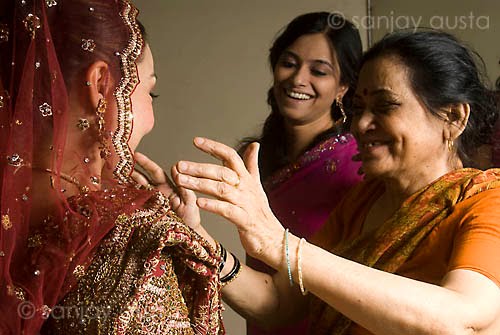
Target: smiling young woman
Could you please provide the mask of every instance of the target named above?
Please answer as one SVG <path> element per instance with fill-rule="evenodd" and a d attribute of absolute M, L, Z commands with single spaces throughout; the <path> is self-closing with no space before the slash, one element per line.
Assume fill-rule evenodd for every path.
<path fill-rule="evenodd" d="M 351 117 L 351 104 L 362 50 L 360 36 L 354 25 L 340 16 L 324 12 L 303 14 L 292 20 L 274 42 L 270 50 L 269 61 L 273 76 L 273 85 L 268 92 L 268 102 L 271 108 L 271 113 L 265 123 L 260 138 L 244 139 L 241 153 L 250 142 L 256 140 L 261 143 L 259 166 L 262 180 L 269 198 L 271 208 L 294 234 L 308 238 L 321 228 L 331 210 L 335 207 L 345 193 L 362 178 L 358 173 L 360 163 L 351 160 L 356 151 L 356 142 L 348 130 Z M 308 322 L 303 322 L 269 332 L 249 322 L 248 335 L 267 334 L 303 334 Z M 248 256 L 247 264 L 258 270 L 273 273 L 272 269 Z M 340 25 L 336 28 L 331 25 L 334 20 Z"/>

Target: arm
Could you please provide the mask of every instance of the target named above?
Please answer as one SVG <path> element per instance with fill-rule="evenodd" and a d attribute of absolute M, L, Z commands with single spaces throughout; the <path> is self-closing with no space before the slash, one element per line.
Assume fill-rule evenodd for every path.
<path fill-rule="evenodd" d="M 429 284 L 370 268 L 334 255 L 310 244 L 306 244 L 303 249 L 302 273 L 305 286 L 313 293 L 355 322 L 376 334 L 470 334 L 491 333 L 492 329 L 497 329 L 493 334 L 499 333 L 500 290 L 492 281 L 480 274 L 467 270 L 455 270 L 448 273 L 440 286 Z M 298 238 L 291 238 L 290 243 L 292 250 L 298 245 Z M 297 277 L 296 267 L 293 276 Z"/>
<path fill-rule="evenodd" d="M 448 273 L 440 286 L 417 281 L 367 267 L 334 255 L 307 243 L 303 250 L 302 268 L 305 285 L 313 293 L 352 320 L 376 334 L 497 334 L 500 330 L 500 289 L 494 282 L 480 274 L 469 270 L 455 270 Z M 204 139 L 196 139 L 195 143 L 198 148 L 222 160 L 227 168 L 186 162 L 178 163 L 180 174 L 177 179 L 180 185 L 213 196 L 218 199 L 198 199 L 198 204 L 201 208 L 220 215 L 233 222 L 239 231 L 242 244 L 250 255 L 261 260 L 276 269 L 280 269 L 283 257 L 280 235 L 283 229 L 266 204 L 265 196 L 255 182 L 256 156 L 255 147 L 243 164 L 232 149 L 219 143 Z M 222 169 L 229 169 L 241 180 L 237 187 L 229 185 L 220 177 Z M 293 236 L 290 240 L 291 262 L 295 279 L 297 277 L 297 262 L 294 257 L 299 239 Z"/>
<path fill-rule="evenodd" d="M 254 270 L 242 264 L 241 272 L 236 279 L 223 288 L 223 299 L 236 311 L 245 318 L 265 326 L 284 324 L 289 320 L 305 317 L 305 310 L 296 306 L 304 306 L 306 298 L 301 295 L 297 287 L 291 288 L 289 284 L 287 275 L 283 276 L 279 270 L 274 276 Z M 152 184 L 168 197 L 173 210 L 182 218 L 184 222 L 204 238 L 216 249 L 216 241 L 201 224 L 199 209 L 196 203 L 196 196 L 193 191 L 174 185 L 160 166 L 143 154 L 136 152 L 135 157 L 138 165 L 143 169 L 147 176 L 134 171 L 133 178 L 140 184 L 144 186 Z M 228 253 L 227 261 L 220 274 L 221 278 L 228 274 L 234 264 L 234 258 Z M 179 174 L 175 165 L 170 172 L 175 180 Z"/>
<path fill-rule="evenodd" d="M 290 287 L 286 272 L 278 271 L 274 276 L 254 270 L 248 266 L 242 265 L 242 269 L 240 274 L 235 280 L 224 287 L 222 292 L 224 301 L 246 319 L 266 327 L 272 328 L 274 326 L 283 325 L 294 320 L 299 320 L 303 318 L 307 315 L 307 309 L 303 307 L 309 304 L 309 297 L 302 296 L 297 286 Z"/>

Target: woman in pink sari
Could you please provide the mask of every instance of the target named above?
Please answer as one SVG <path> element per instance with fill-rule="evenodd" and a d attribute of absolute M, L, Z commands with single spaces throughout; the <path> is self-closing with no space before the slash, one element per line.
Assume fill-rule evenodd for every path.
<path fill-rule="evenodd" d="M 296 235 L 309 238 L 323 225 L 332 209 L 336 206 L 348 189 L 362 179 L 358 172 L 360 164 L 351 159 L 358 149 L 354 138 L 347 132 L 352 97 L 362 50 L 359 34 L 353 24 L 336 15 L 322 12 L 301 15 L 292 21 L 275 41 L 270 50 L 269 60 L 275 82 L 268 92 L 268 103 L 271 107 L 271 113 L 265 122 L 261 137 L 244 140 L 241 153 L 251 141 L 261 142 L 260 163 L 261 177 L 273 212 Z M 307 328 L 307 319 L 295 324 L 269 332 L 249 322 L 247 330 L 249 335 L 280 334 L 303 334 Z M 270 273 L 275 271 L 249 256 L 246 263 L 254 269 Z"/>
<path fill-rule="evenodd" d="M 492 166 L 495 167 L 500 167 L 500 121 L 497 121 L 494 134 L 492 141 Z M 497 104 L 500 105 L 500 90 L 496 90 L 496 96 Z M 499 112 L 500 114 L 500 109 Z"/>

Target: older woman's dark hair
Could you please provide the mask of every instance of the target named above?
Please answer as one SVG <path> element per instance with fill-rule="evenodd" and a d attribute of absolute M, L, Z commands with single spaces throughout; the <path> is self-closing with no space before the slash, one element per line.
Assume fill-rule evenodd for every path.
<path fill-rule="evenodd" d="M 277 37 L 270 49 L 269 62 L 273 72 L 283 52 L 301 36 L 309 34 L 323 33 L 335 51 L 340 70 L 340 83 L 349 87 L 342 101 L 350 122 L 352 100 L 355 90 L 362 52 L 362 46 L 358 30 L 353 24 L 340 15 L 326 12 L 315 12 L 298 16 L 288 24 L 284 31 Z M 283 117 L 279 111 L 273 92 L 273 88 L 269 88 L 267 101 L 271 108 L 271 113 L 265 121 L 260 138 L 245 138 L 240 146 L 241 153 L 250 142 L 257 141 L 261 144 L 259 156 L 259 162 L 262 180 L 264 180 L 277 170 L 290 162 L 287 147 L 287 135 L 285 130 Z M 323 140 L 347 129 L 350 125 L 346 124 L 342 129 L 335 127 L 319 134 L 306 150 L 311 148 Z M 336 120 L 340 118 L 342 114 L 334 102 L 331 108 L 332 119 Z"/>
<path fill-rule="evenodd" d="M 408 69 L 410 83 L 414 92 L 422 101 L 430 112 L 437 116 L 440 109 L 454 104 L 465 103 L 469 104 L 471 110 L 467 126 L 456 142 L 459 156 L 466 167 L 475 165 L 471 159 L 478 147 L 484 144 L 490 144 L 495 123 L 498 117 L 497 107 L 494 96 L 487 86 L 484 63 L 479 55 L 465 46 L 453 36 L 447 33 L 436 31 L 421 31 L 419 32 L 398 32 L 387 35 L 373 46 L 363 57 L 362 64 L 379 57 L 386 56 L 396 56 Z"/>

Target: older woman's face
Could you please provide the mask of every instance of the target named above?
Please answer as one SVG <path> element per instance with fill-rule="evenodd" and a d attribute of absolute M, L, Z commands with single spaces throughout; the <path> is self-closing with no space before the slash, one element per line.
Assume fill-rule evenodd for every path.
<path fill-rule="evenodd" d="M 357 140 L 364 171 L 367 175 L 394 178 L 422 176 L 429 175 L 446 156 L 446 148 L 444 144 L 443 121 L 429 112 L 415 94 L 410 86 L 405 66 L 396 57 L 381 57 L 368 62 L 362 67 L 354 101 L 354 115 L 351 129 Z"/>

